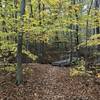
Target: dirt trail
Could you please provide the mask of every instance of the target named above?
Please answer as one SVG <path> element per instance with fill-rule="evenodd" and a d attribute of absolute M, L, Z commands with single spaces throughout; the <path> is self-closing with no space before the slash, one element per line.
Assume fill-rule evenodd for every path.
<path fill-rule="evenodd" d="M 24 81 L 23 85 L 18 86 L 18 87 L 14 84 L 14 80 L 15 74 L 10 73 L 7 75 L 3 73 L 1 73 L 0 78 L 0 100 L 100 100 L 100 85 L 94 83 L 94 79 L 90 77 L 80 77 L 82 76 L 74 77 L 70 77 L 69 74 L 69 68 L 53 67 L 55 66 L 48 65 L 34 64 L 32 65 L 28 65 L 28 66 L 24 68 L 26 73 L 28 73 L 24 75 Z"/>

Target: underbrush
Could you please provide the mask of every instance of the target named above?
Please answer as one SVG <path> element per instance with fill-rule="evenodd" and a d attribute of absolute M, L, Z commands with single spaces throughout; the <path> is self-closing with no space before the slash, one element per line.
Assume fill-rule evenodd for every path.
<path fill-rule="evenodd" d="M 78 60 L 78 65 L 72 68 L 70 68 L 70 76 L 91 76 L 93 72 L 91 71 L 87 71 L 85 66 L 85 62 L 82 58 L 79 62 Z"/>
<path fill-rule="evenodd" d="M 9 73 L 12 72 L 16 73 L 16 64 L 10 64 L 12 65 L 4 66 L 0 66 L 0 72 L 5 72 Z M 28 68 L 26 65 L 21 67 L 23 67 L 23 74 L 31 75 L 32 74 L 32 70 L 29 66 Z"/>
<path fill-rule="evenodd" d="M 83 59 L 79 61 L 77 66 L 75 66 L 72 68 L 70 68 L 70 76 L 93 76 L 99 78 L 100 78 L 100 66 L 93 65 L 89 67 L 91 68 L 87 68 L 84 60 Z"/>
<path fill-rule="evenodd" d="M 16 70 L 16 66 L 12 64 L 13 65 L 5 66 L 0 66 L 0 71 L 13 72 L 17 71 Z"/>

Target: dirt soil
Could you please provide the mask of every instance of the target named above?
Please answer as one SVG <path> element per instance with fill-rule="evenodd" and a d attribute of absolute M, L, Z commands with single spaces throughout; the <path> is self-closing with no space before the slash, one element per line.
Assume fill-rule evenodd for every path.
<path fill-rule="evenodd" d="M 15 83 L 15 73 L 0 72 L 0 100 L 100 100 L 100 84 L 94 81 L 96 80 L 92 77 L 80 76 L 75 77 L 71 77 L 69 74 L 69 68 L 62 67 L 56 67 L 49 65 L 35 64 L 31 64 L 33 65 L 27 65 L 24 69 L 24 73 L 23 78 L 24 76 L 24 81 L 22 85 L 16 86 Z"/>

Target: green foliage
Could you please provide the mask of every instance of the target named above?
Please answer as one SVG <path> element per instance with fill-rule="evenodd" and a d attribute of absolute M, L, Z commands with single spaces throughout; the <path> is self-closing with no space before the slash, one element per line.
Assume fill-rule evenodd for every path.
<path fill-rule="evenodd" d="M 17 71 L 16 70 L 15 66 L 13 65 L 14 66 L 9 66 L 3 67 L 5 66 L 1 67 L 0 66 L 0 71 L 13 72 Z"/>
<path fill-rule="evenodd" d="M 84 40 L 86 37 L 85 36 L 85 32 L 87 26 L 88 28 L 88 30 L 99 27 L 100 25 L 100 24 L 97 23 L 100 21 L 100 14 L 98 10 L 99 9 L 91 8 L 90 14 L 88 16 L 88 8 L 87 6 L 86 11 L 83 11 L 85 6 L 90 5 L 91 1 L 92 0 L 78 1 L 75 0 L 75 4 L 72 3 L 71 0 L 30 0 L 33 2 L 28 2 L 30 1 L 26 0 L 26 5 L 25 14 L 22 19 L 23 19 L 23 23 L 21 22 L 20 11 L 20 2 L 19 0 L 16 6 L 15 6 L 13 2 L 9 0 L 5 1 L 6 2 L 1 1 L 0 12 L 0 51 L 1 49 L 0 55 L 3 54 L 3 51 L 11 51 L 16 57 L 17 43 L 17 37 L 19 32 L 23 32 L 23 45 L 24 43 L 23 49 L 23 53 L 27 54 L 29 57 L 35 60 L 36 58 L 30 51 L 26 51 L 25 45 L 26 41 L 26 36 L 28 33 L 28 41 L 31 43 L 33 43 L 33 41 L 48 43 L 49 44 L 54 42 L 55 41 L 66 42 L 68 45 L 69 46 L 71 42 L 71 38 L 72 38 L 73 48 L 75 47 L 76 49 L 76 34 L 78 34 L 78 39 L 79 37 L 80 42 L 83 42 L 78 46 L 85 46 L 86 44 Z M 86 38 L 89 38 L 89 40 L 87 42 L 87 46 L 93 46 L 98 45 L 100 44 L 99 35 L 94 35 L 90 37 L 90 35 Z M 76 25 L 80 27 L 79 28 L 78 33 L 76 33 Z M 73 27 L 71 28 L 68 26 L 72 25 Z M 58 36 L 58 40 L 54 39 Z M 30 5 L 32 5 L 32 9 L 31 10 Z M 88 22 L 88 27 L 87 24 L 87 20 Z M 70 36 L 72 33 L 72 37 Z M 84 42 L 81 41 L 83 40 Z M 39 6 L 40 4 L 40 8 Z M 16 15 L 17 13 L 17 17 Z"/>
<path fill-rule="evenodd" d="M 22 52 L 25 54 L 34 61 L 37 59 L 37 56 L 33 54 L 29 51 L 23 50 Z"/>
<path fill-rule="evenodd" d="M 85 62 L 82 58 L 79 62 L 78 60 L 78 66 L 74 67 L 76 68 L 71 68 L 70 71 L 70 76 L 75 76 L 82 75 L 86 75 Z"/>
<path fill-rule="evenodd" d="M 87 42 L 87 46 L 95 46 L 100 45 L 100 34 L 94 34 L 96 35 L 92 35 Z M 81 46 L 85 47 L 86 46 L 86 42 L 82 42 L 79 46 Z"/>

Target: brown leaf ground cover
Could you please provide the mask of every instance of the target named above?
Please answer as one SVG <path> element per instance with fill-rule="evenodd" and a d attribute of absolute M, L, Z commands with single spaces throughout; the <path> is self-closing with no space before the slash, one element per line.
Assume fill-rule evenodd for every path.
<path fill-rule="evenodd" d="M 27 65 L 24 69 L 24 81 L 22 85 L 18 86 L 15 85 L 15 73 L 0 72 L 0 100 L 100 100 L 100 84 L 95 83 L 94 79 L 93 77 L 81 76 L 71 77 L 69 74 L 69 68 L 53 67 L 55 66 L 48 65 L 35 64 L 31 65 Z"/>

